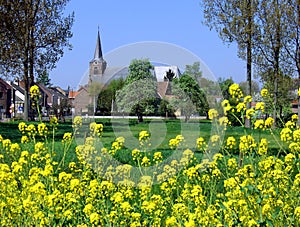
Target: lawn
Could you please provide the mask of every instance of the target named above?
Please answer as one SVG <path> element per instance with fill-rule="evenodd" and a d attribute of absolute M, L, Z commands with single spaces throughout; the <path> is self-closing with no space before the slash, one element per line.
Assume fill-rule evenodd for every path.
<path fill-rule="evenodd" d="M 96 123 L 101 123 L 104 127 L 101 142 L 103 147 L 109 148 L 114 140 L 118 137 L 124 137 L 125 139 L 124 149 L 118 154 L 118 159 L 123 162 L 128 162 L 130 158 L 128 154 L 135 148 L 139 148 L 138 136 L 141 131 L 145 130 L 151 133 L 151 145 L 148 150 L 157 151 L 161 151 L 164 155 L 168 155 L 172 152 L 169 146 L 169 140 L 181 134 L 185 137 L 187 147 L 196 150 L 196 138 L 203 137 L 207 142 L 209 140 L 216 130 L 215 128 L 212 129 L 211 121 L 205 120 L 197 120 L 193 119 L 186 123 L 182 120 L 176 119 L 145 119 L 143 123 L 138 123 L 136 119 L 106 119 L 96 119 Z M 279 149 L 279 144 L 276 140 L 280 141 L 279 136 L 280 129 L 274 130 L 274 136 L 268 131 L 263 131 L 248 129 L 241 127 L 228 127 L 224 135 L 224 141 L 230 136 L 234 136 L 238 142 L 240 136 L 247 134 L 249 134 L 253 136 L 257 142 L 263 137 L 267 139 L 269 143 L 269 150 L 273 153 L 277 153 Z M 19 120 L 14 122 L 10 122 L 0 123 L 0 134 L 4 139 L 9 139 L 13 142 L 20 142 L 22 135 L 18 129 Z M 61 143 L 64 133 L 73 132 L 72 124 L 71 120 L 66 122 L 58 124 L 54 138 L 58 158 L 60 158 Z M 90 122 L 94 121 L 94 119 L 85 119 L 79 134 L 72 145 L 72 150 L 74 150 L 77 144 L 82 144 L 83 140 L 88 135 Z M 67 160 L 71 161 L 75 159 L 75 152 L 68 152 L 66 159 Z M 27 124 L 33 124 L 37 126 L 39 122 L 31 122 Z M 51 130 L 50 130 L 48 138 L 52 139 Z M 42 139 L 37 136 L 37 140 Z M 50 129 L 51 125 L 47 124 Z"/>

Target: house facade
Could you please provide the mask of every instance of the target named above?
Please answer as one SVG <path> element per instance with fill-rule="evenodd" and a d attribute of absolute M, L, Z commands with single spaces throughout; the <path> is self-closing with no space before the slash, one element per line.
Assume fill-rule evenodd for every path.
<path fill-rule="evenodd" d="M 0 117 L 1 119 L 6 118 L 10 118 L 12 114 L 13 106 L 12 107 L 13 102 L 12 97 L 12 87 L 7 82 L 0 78 Z"/>

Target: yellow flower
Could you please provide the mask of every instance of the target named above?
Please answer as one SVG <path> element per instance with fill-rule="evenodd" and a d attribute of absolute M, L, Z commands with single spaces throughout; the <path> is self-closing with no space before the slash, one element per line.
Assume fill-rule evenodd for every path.
<path fill-rule="evenodd" d="M 142 160 L 141 165 L 146 167 L 150 165 L 150 159 L 146 156 L 144 156 Z"/>
<path fill-rule="evenodd" d="M 299 223 L 300 219 L 300 206 L 299 206 L 295 208 L 294 213 L 295 217 Z"/>
<path fill-rule="evenodd" d="M 2 145 L 4 149 L 8 151 L 10 148 L 11 144 L 12 144 L 10 139 L 5 139 L 2 141 Z"/>
<path fill-rule="evenodd" d="M 232 98 L 236 98 L 238 99 L 243 97 L 243 95 L 242 91 L 239 86 L 239 85 L 235 83 L 231 85 L 230 84 L 229 91 L 229 92 L 232 97 Z"/>
<path fill-rule="evenodd" d="M 224 126 L 224 130 L 226 130 L 227 125 L 231 125 L 231 123 L 228 118 L 229 117 L 224 116 L 219 118 L 219 122 L 220 126 Z"/>
<path fill-rule="evenodd" d="M 263 102 L 258 102 L 257 104 L 256 102 L 255 110 L 261 110 L 263 113 L 265 109 L 265 103 Z"/>
<path fill-rule="evenodd" d="M 229 170 L 232 170 L 237 168 L 237 162 L 235 158 L 230 158 L 229 160 L 228 158 L 227 165 Z"/>
<path fill-rule="evenodd" d="M 262 89 L 260 93 L 262 97 L 267 97 L 268 95 L 268 90 L 264 88 L 265 89 Z"/>
<path fill-rule="evenodd" d="M 150 134 L 145 130 L 144 130 L 140 132 L 139 135 L 139 141 L 145 141 L 149 139 L 150 138 Z"/>
<path fill-rule="evenodd" d="M 21 148 L 18 143 L 13 143 L 12 145 L 11 143 L 10 151 L 13 153 L 15 153 L 21 150 Z"/>
<path fill-rule="evenodd" d="M 253 108 L 249 108 L 251 109 L 247 109 L 246 112 L 246 116 L 248 119 L 252 119 L 250 118 L 254 115 L 255 111 Z"/>
<path fill-rule="evenodd" d="M 248 95 L 249 96 L 244 97 L 244 101 L 245 103 L 249 103 L 252 102 L 252 97 Z"/>
<path fill-rule="evenodd" d="M 197 140 L 197 146 L 198 150 L 203 151 L 205 151 L 207 147 L 207 145 L 203 137 L 199 137 Z"/>
<path fill-rule="evenodd" d="M 46 136 L 48 132 L 48 129 L 45 123 L 42 123 L 38 124 L 38 131 L 40 136 Z"/>
<path fill-rule="evenodd" d="M 300 96 L 300 87 L 298 90 L 298 96 Z"/>
<path fill-rule="evenodd" d="M 288 128 L 292 129 L 293 128 L 296 126 L 296 122 L 291 121 L 288 121 L 285 123 L 285 127 Z"/>
<path fill-rule="evenodd" d="M 162 158 L 162 153 L 160 152 L 155 152 L 153 156 L 153 162 L 154 160 L 156 164 L 157 163 L 161 162 L 163 157 Z"/>
<path fill-rule="evenodd" d="M 75 118 L 73 120 L 73 126 L 76 130 L 77 129 L 82 126 L 82 117 L 80 116 L 75 116 Z"/>
<path fill-rule="evenodd" d="M 251 152 L 256 146 L 256 144 L 254 138 L 250 135 L 246 135 L 248 136 L 244 136 L 240 137 L 240 142 L 239 147 L 240 151 L 244 152 L 249 151 Z"/>
<path fill-rule="evenodd" d="M 96 212 L 92 213 L 89 217 L 91 225 L 92 224 L 97 224 L 100 219 L 100 215 L 97 213 Z"/>
<path fill-rule="evenodd" d="M 266 155 L 267 153 L 268 147 L 268 143 L 266 138 L 262 138 L 259 144 L 258 151 L 256 152 L 260 155 Z"/>
<path fill-rule="evenodd" d="M 271 209 L 271 207 L 269 203 L 265 204 L 262 208 L 262 211 L 263 215 L 268 215 L 270 213 Z"/>
<path fill-rule="evenodd" d="M 268 117 L 265 121 L 265 127 L 267 128 L 271 128 L 272 127 L 274 123 L 274 119 L 272 117 Z"/>
<path fill-rule="evenodd" d="M 296 129 L 298 130 L 293 131 L 293 140 L 296 142 L 300 142 L 300 129 Z"/>
<path fill-rule="evenodd" d="M 53 116 L 54 117 L 51 117 L 50 121 L 50 125 L 54 126 L 58 125 L 58 121 L 57 117 Z"/>
<path fill-rule="evenodd" d="M 21 139 L 21 143 L 24 144 L 29 142 L 29 138 L 26 136 L 22 136 Z"/>
<path fill-rule="evenodd" d="M 38 98 L 40 95 L 39 87 L 36 85 L 34 85 L 30 87 L 30 97 L 33 98 Z"/>
<path fill-rule="evenodd" d="M 223 108 L 224 114 L 225 114 L 229 111 L 230 111 L 232 107 L 231 106 L 229 102 L 230 101 L 226 99 L 224 100 L 223 100 L 221 104 Z"/>
<path fill-rule="evenodd" d="M 289 128 L 283 128 L 280 133 L 280 137 L 282 141 L 288 141 L 292 140 L 292 130 Z"/>
<path fill-rule="evenodd" d="M 229 149 L 233 149 L 236 145 L 236 141 L 234 137 L 231 136 L 227 138 L 226 143 L 226 147 Z"/>
<path fill-rule="evenodd" d="M 237 112 L 241 112 L 246 110 L 246 107 L 245 103 L 238 103 L 237 107 L 236 105 Z"/>
<path fill-rule="evenodd" d="M 165 225 L 166 223 L 166 227 L 174 227 L 177 226 L 175 227 L 179 226 L 179 225 L 175 217 L 173 216 L 169 217 L 167 217 L 166 221 Z"/>
<path fill-rule="evenodd" d="M 25 122 L 20 122 L 18 126 L 19 131 L 23 134 L 27 131 L 26 130 L 27 126 Z"/>
<path fill-rule="evenodd" d="M 35 136 L 36 132 L 36 129 L 34 125 L 32 124 L 31 124 L 27 126 L 26 130 L 29 136 Z"/>
<path fill-rule="evenodd" d="M 210 120 L 217 118 L 218 117 L 218 113 L 217 110 L 213 109 L 210 109 L 208 112 L 209 119 L 212 119 Z"/>
<path fill-rule="evenodd" d="M 63 143 L 68 142 L 70 142 L 72 138 L 72 133 L 66 132 L 68 133 L 64 133 L 63 140 L 62 141 Z"/>
<path fill-rule="evenodd" d="M 291 119 L 293 122 L 297 122 L 298 120 L 298 115 L 297 114 L 293 114 L 291 118 Z"/>
<path fill-rule="evenodd" d="M 254 125 L 254 129 L 264 129 L 265 124 L 264 121 L 265 120 L 259 119 L 255 121 Z"/>

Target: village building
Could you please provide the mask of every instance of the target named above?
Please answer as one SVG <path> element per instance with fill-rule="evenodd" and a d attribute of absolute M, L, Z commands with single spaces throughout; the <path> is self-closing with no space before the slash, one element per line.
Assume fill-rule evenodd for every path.
<path fill-rule="evenodd" d="M 89 63 L 89 74 L 88 83 L 84 85 L 80 86 L 79 90 L 75 93 L 73 92 L 71 97 L 73 106 L 74 114 L 77 115 L 82 115 L 91 114 L 91 109 L 95 109 L 95 101 L 93 96 L 89 94 L 89 86 L 93 83 L 97 83 L 106 86 L 113 80 L 121 78 L 126 79 L 129 73 L 128 66 L 110 66 L 105 60 L 103 56 L 100 36 L 100 32 L 98 31 L 93 59 Z M 166 76 L 167 72 L 171 70 L 174 75 L 174 78 L 179 78 L 181 74 L 180 69 L 176 66 L 158 66 L 154 66 L 153 74 L 156 78 L 158 87 L 157 92 L 159 97 L 162 98 L 172 95 L 168 93 L 170 84 Z"/>

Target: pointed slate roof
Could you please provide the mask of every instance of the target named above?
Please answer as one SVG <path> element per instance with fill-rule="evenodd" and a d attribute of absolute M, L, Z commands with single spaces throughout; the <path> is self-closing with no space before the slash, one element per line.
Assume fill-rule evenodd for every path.
<path fill-rule="evenodd" d="M 99 29 L 98 28 L 98 33 L 97 38 L 95 51 L 94 55 L 94 59 L 92 60 L 103 60 L 103 57 L 101 45 L 100 34 Z"/>

